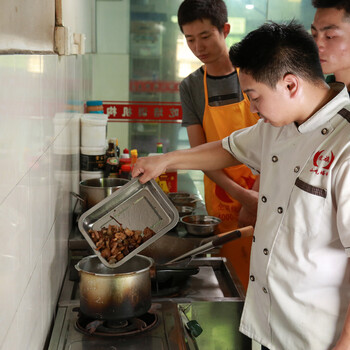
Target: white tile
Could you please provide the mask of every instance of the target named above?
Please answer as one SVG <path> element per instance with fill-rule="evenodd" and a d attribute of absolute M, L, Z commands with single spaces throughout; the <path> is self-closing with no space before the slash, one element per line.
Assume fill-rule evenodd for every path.
<path fill-rule="evenodd" d="M 50 171 L 50 151 L 46 151 L 41 156 L 30 170 L 29 175 L 29 219 L 31 224 L 30 227 L 30 258 L 31 270 L 37 264 L 37 260 L 40 256 L 42 250 L 53 223 L 54 218 L 51 214 L 51 209 L 55 202 L 51 202 Z"/>
<path fill-rule="evenodd" d="M 0 76 L 7 79 L 0 79 L 0 160 L 2 167 L 0 174 L 0 220 L 2 224 L 0 252 L 0 273 L 1 277 L 0 302 L 0 349 L 42 349 L 55 308 L 68 260 L 67 242 L 72 223 L 72 197 L 70 192 L 73 188 L 78 192 L 79 180 L 79 113 L 83 112 L 83 97 L 85 93 L 83 86 L 90 86 L 88 82 L 83 82 L 83 70 L 90 71 L 83 63 L 82 57 L 60 57 L 53 55 L 0 55 Z M 64 122 L 57 120 L 63 115 Z"/>
<path fill-rule="evenodd" d="M 20 332 L 18 324 L 18 320 L 19 319 L 15 318 L 12 323 L 4 339 L 0 341 L 0 349 L 2 350 L 15 349 L 20 349 L 19 346 L 19 339 L 18 335 Z"/>
<path fill-rule="evenodd" d="M 42 349 L 44 342 L 42 331 L 43 327 L 42 322 L 42 291 L 41 268 L 41 263 L 38 263 L 33 272 L 29 283 L 26 289 L 16 314 L 16 317 L 19 329 L 21 330 L 17 335 L 19 338 L 19 349 Z"/>
<path fill-rule="evenodd" d="M 21 156 L 23 152 L 22 150 L 18 154 L 18 143 L 23 142 L 20 140 L 21 134 L 18 130 L 22 130 L 19 121 L 20 117 L 17 112 L 18 104 L 18 96 L 16 92 L 18 88 L 18 82 L 16 68 L 16 60 L 14 56 L 0 55 L 0 74 L 1 78 L 0 83 L 0 161 L 2 165 L 0 175 L 0 204 L 9 193 L 9 192 L 16 184 L 23 175 L 20 171 Z"/>
<path fill-rule="evenodd" d="M 57 68 L 59 59 L 57 55 L 45 55 L 43 59 L 43 72 L 41 76 L 41 107 L 42 115 L 46 117 L 50 123 L 52 119 L 56 112 L 56 98 L 57 88 L 56 84 L 57 80 Z"/>
<path fill-rule="evenodd" d="M 9 321 L 13 319 L 19 303 L 27 286 L 31 274 L 30 263 L 30 226 L 28 222 L 28 179 L 25 178 L 14 188 L 0 207 L 0 220 L 2 224 L 1 234 L 2 238 L 2 243 L 0 246 L 0 273 L 1 277 L 0 300 L 0 323 L 4 326 L 0 328 L 0 343 L 6 333 L 9 326 Z"/>
<path fill-rule="evenodd" d="M 62 59 L 59 59 L 57 63 L 56 76 L 56 113 L 59 113 L 67 111 L 66 110 L 67 92 L 66 87 L 66 58 Z"/>
<path fill-rule="evenodd" d="M 58 290 L 57 286 L 58 286 L 61 280 L 61 271 L 59 271 L 63 269 L 63 264 L 57 262 L 58 261 L 55 243 L 55 233 L 54 226 L 45 244 L 43 250 L 41 264 L 42 262 L 42 301 L 41 316 L 43 323 L 43 333 L 46 334 L 49 332 L 50 326 L 54 315 L 54 311 L 57 303 Z"/>

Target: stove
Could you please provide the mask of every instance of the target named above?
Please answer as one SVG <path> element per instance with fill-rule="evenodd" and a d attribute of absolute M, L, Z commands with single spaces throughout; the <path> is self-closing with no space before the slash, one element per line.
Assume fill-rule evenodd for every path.
<path fill-rule="evenodd" d="M 187 349 L 182 329 L 181 319 L 176 309 L 177 305 L 171 302 L 153 303 L 148 314 L 152 320 L 149 327 L 141 331 L 128 333 L 127 331 L 112 335 L 102 335 L 100 331 L 95 331 L 99 334 L 89 334 L 89 332 L 79 330 L 77 324 L 79 317 L 79 301 L 68 306 L 59 308 L 56 319 L 61 321 L 54 324 L 56 325 L 53 334 L 59 334 L 59 337 L 52 337 L 50 342 L 49 349 L 90 350 L 127 350 L 152 349 L 156 350 L 169 349 Z"/>
<path fill-rule="evenodd" d="M 152 305 L 146 314 L 134 319 L 112 324 L 104 321 L 90 319 L 81 314 L 79 307 L 80 301 L 78 276 L 75 272 L 74 265 L 83 257 L 92 253 L 77 233 L 69 241 L 71 262 L 66 274 L 58 304 L 56 317 L 47 350 L 131 350 L 135 349 L 150 350 L 194 350 L 231 349 L 244 350 L 252 348 L 251 340 L 238 331 L 239 324 L 244 302 L 245 292 L 235 272 L 228 261 L 222 257 L 201 257 L 190 260 L 186 266 L 198 269 L 198 273 L 189 276 L 182 283 L 167 290 L 152 289 Z"/>
<path fill-rule="evenodd" d="M 238 332 L 239 321 L 243 306 L 243 302 L 235 301 L 178 303 L 167 299 L 157 302 L 153 302 L 147 316 L 151 320 L 149 325 L 143 330 L 129 333 L 121 331 L 117 334 L 101 334 L 107 331 L 97 330 L 91 333 L 85 329 L 80 330 L 78 325 L 79 319 L 79 302 L 76 301 L 64 307 L 59 307 L 54 328 L 49 346 L 49 350 L 150 350 L 194 350 L 231 349 L 244 350 L 252 348 L 251 340 Z M 197 338 L 192 335 L 188 323 L 196 322 L 201 331 Z"/>

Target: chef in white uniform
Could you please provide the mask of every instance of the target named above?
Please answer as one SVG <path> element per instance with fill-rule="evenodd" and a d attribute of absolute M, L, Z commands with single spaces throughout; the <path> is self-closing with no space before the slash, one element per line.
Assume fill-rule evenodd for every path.
<path fill-rule="evenodd" d="M 175 151 L 158 157 L 138 159 L 132 176 L 140 176 L 140 181 L 145 182 L 168 169 L 192 169 L 211 170 L 243 162 L 261 176 L 260 183 L 258 215 L 252 249 L 249 285 L 240 327 L 242 332 L 271 350 L 341 350 L 350 349 L 350 318 L 348 312 L 350 297 L 350 268 L 349 264 L 350 248 L 350 100 L 345 86 L 340 82 L 329 86 L 324 81 L 317 50 L 312 38 L 301 26 L 293 22 L 287 25 L 265 24 L 230 49 L 230 57 L 233 65 L 240 68 L 240 85 L 250 99 L 252 112 L 258 113 L 262 119 L 254 126 L 234 132 L 224 140 L 205 144 L 190 150 Z"/>

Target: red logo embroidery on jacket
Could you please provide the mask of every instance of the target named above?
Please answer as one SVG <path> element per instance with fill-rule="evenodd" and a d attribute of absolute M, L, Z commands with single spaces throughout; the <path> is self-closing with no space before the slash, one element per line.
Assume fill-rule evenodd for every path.
<path fill-rule="evenodd" d="M 316 152 L 314 156 L 313 161 L 314 168 L 310 169 L 310 172 L 314 172 L 317 175 L 328 175 L 328 171 L 330 167 L 333 162 L 335 157 L 332 151 L 331 150 L 331 155 L 323 155 L 324 149 L 320 151 Z"/>

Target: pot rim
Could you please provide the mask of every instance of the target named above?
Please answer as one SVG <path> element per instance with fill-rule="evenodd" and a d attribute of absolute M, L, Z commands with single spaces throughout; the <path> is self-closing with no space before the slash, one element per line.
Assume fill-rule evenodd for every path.
<path fill-rule="evenodd" d="M 80 273 L 86 273 L 90 275 L 97 276 L 105 277 L 118 276 L 126 276 L 130 275 L 141 274 L 147 271 L 148 270 L 155 264 L 153 258 L 149 257 L 143 255 L 137 254 L 135 256 L 131 258 L 119 267 L 113 268 L 106 267 L 106 266 L 102 264 L 97 255 L 90 255 L 83 258 L 75 265 L 76 270 Z M 104 269 L 108 269 L 112 271 L 119 270 L 123 270 L 128 263 L 128 262 L 131 263 L 134 258 L 140 258 L 144 260 L 148 260 L 149 266 L 140 269 L 135 271 L 123 272 L 105 273 L 101 273 L 88 271 L 80 267 L 79 264 L 89 260 L 95 259 L 99 260 L 98 261 Z"/>
<path fill-rule="evenodd" d="M 91 189 L 100 189 L 113 188 L 120 187 L 124 185 L 130 181 L 130 180 L 122 178 L 108 178 L 102 177 L 100 178 L 92 178 L 83 180 L 79 182 L 79 186 L 82 188 Z M 115 183 L 105 186 L 101 186 L 102 181 L 103 182 L 110 183 Z M 95 184 L 101 184 L 99 185 L 93 185 Z"/>

